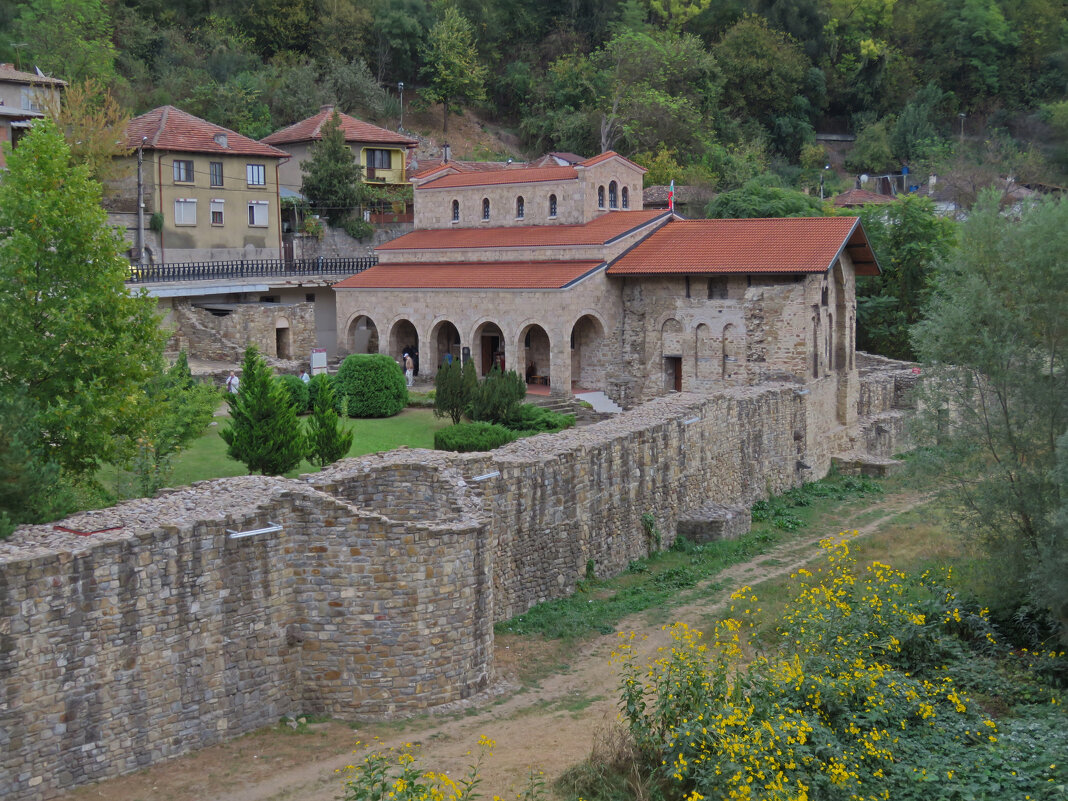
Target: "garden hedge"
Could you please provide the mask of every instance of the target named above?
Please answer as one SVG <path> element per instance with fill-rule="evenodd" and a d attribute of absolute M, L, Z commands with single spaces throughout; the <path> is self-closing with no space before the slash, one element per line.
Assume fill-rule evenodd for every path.
<path fill-rule="evenodd" d="M 435 432 L 434 449 L 457 452 L 488 451 L 513 441 L 519 437 L 517 433 L 499 425 L 480 422 L 456 424 Z"/>
<path fill-rule="evenodd" d="M 334 380 L 334 390 L 337 396 L 347 398 L 346 410 L 349 417 L 360 418 L 393 417 L 406 407 L 408 402 L 408 393 L 404 376 L 400 366 L 387 354 L 352 354 L 343 361 Z"/>

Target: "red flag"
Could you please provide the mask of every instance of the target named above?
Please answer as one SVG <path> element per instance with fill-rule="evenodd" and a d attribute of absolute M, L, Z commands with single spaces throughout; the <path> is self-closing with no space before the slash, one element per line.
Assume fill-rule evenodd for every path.
<path fill-rule="evenodd" d="M 672 179 L 670 184 L 668 196 L 668 207 L 670 211 L 674 211 L 674 197 L 675 191 L 674 184 L 674 180 Z"/>

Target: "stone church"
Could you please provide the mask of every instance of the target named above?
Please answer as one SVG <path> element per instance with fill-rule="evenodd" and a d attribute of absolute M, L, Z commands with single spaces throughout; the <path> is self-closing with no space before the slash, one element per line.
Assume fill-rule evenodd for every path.
<path fill-rule="evenodd" d="M 413 176 L 415 231 L 378 247 L 379 264 L 336 284 L 338 345 L 341 352 L 384 352 L 398 358 L 405 348 L 418 348 L 423 375 L 431 375 L 447 356 L 474 359 L 482 375 L 501 363 L 558 394 L 600 390 L 625 408 L 673 391 L 707 391 L 774 380 L 791 382 L 820 396 L 825 419 L 848 425 L 855 416 L 857 384 L 855 360 L 855 276 L 877 274 L 879 268 L 858 217 L 727 220 L 686 220 L 670 210 L 645 210 L 642 201 L 643 168 L 614 152 L 575 163 L 541 162 L 482 171 L 447 162 Z"/>

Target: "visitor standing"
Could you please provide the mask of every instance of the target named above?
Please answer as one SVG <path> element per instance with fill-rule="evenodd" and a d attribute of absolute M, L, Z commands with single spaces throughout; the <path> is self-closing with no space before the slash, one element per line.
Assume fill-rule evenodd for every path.
<path fill-rule="evenodd" d="M 411 388 L 413 386 L 414 378 L 414 363 L 410 354 L 406 353 L 404 357 L 404 370 L 407 387 Z"/>
<path fill-rule="evenodd" d="M 239 386 L 240 380 L 233 370 L 231 371 L 229 376 L 226 380 L 226 387 L 228 392 L 232 394 L 237 394 L 239 390 Z"/>
<path fill-rule="evenodd" d="M 306 384 L 310 382 L 310 376 L 306 370 L 302 370 L 300 377 L 302 381 Z"/>

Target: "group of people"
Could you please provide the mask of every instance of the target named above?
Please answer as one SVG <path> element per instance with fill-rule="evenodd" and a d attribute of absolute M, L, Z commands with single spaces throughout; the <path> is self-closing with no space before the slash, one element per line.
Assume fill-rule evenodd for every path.
<path fill-rule="evenodd" d="M 225 383 L 227 393 L 236 394 L 239 392 L 240 380 L 239 376 L 236 375 L 235 371 L 231 371 Z M 310 382 L 310 376 L 306 370 L 302 369 L 300 375 L 300 379 L 306 384 Z"/>

